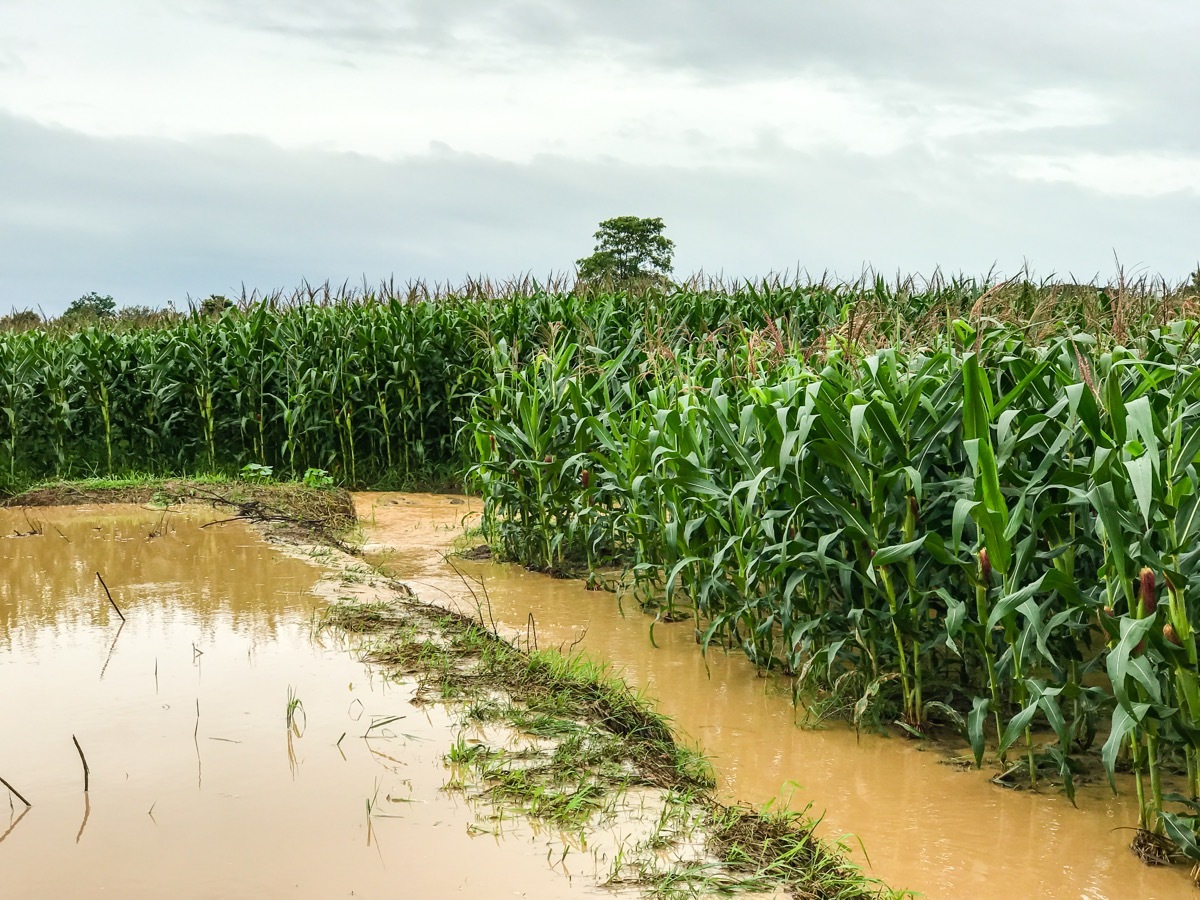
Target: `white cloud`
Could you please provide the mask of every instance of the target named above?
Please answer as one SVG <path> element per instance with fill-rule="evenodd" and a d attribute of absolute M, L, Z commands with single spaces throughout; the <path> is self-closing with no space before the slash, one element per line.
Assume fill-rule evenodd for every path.
<path fill-rule="evenodd" d="M 1115 104 L 1091 91 L 1062 87 L 1037 89 L 998 99 L 991 103 L 933 102 L 927 114 L 928 118 L 924 129 L 927 140 L 1010 132 L 1019 134 L 1044 129 L 1064 129 L 1107 124 L 1116 117 Z"/>
<path fill-rule="evenodd" d="M 996 159 L 997 164 L 1021 178 L 1034 181 L 1066 183 L 1102 194 L 1149 197 L 1178 193 L 1187 193 L 1200 196 L 1200 157 L 1147 152 L 1135 153 L 1109 154 L 1094 153 L 1057 156 L 1024 156 Z"/>
<path fill-rule="evenodd" d="M 547 153 L 585 160 L 609 159 L 662 166 L 753 165 L 763 142 L 801 150 L 836 149 L 875 156 L 891 153 L 911 142 L 934 144 L 961 135 L 1092 124 L 1104 120 L 1104 104 L 1081 90 L 1048 88 L 986 98 L 968 97 L 952 82 L 940 91 L 899 80 L 886 86 L 825 67 L 716 81 L 696 72 L 653 66 L 584 40 L 569 53 L 530 53 L 521 45 L 488 42 L 486 19 L 448 28 L 456 48 L 470 51 L 431 54 L 401 40 L 395 53 L 365 52 L 353 57 L 294 35 L 334 25 L 300 7 L 286 31 L 281 20 L 252 30 L 207 16 L 182 16 L 159 4 L 138 4 L 138 15 L 121 15 L 102 2 L 85 7 L 44 4 L 36 17 L 15 17 L 9 32 L 26 47 L 24 70 L 0 74 L 4 107 L 13 114 L 99 136 L 162 136 L 180 139 L 229 134 L 262 137 L 289 148 L 318 147 L 390 158 L 425 154 L 437 142 L 461 151 L 525 162 Z M 374 24 L 385 34 L 416 29 L 418 20 L 402 11 Z M 370 36 L 370 22 L 354 29 Z"/>
<path fill-rule="evenodd" d="M 903 140 L 905 124 L 853 84 L 830 84 L 814 78 L 759 79 L 738 85 L 703 83 L 690 73 L 637 69 L 601 54 L 563 59 L 535 59 L 521 67 L 495 67 L 480 76 L 456 56 L 435 59 L 421 54 L 369 55 L 353 67 L 312 52 L 311 45 L 266 31 L 237 31 L 202 20 L 171 19 L 160 13 L 128 21 L 84 22 L 78 30 L 65 29 L 27 54 L 27 70 L 0 75 L 4 107 L 13 114 L 97 136 L 158 136 L 183 139 L 226 134 L 259 136 L 291 148 L 318 147 L 390 158 L 428 153 L 433 143 L 513 161 L 528 161 L 541 154 L 681 166 L 724 162 L 744 166 L 765 133 L 793 148 L 835 147 L 870 154 L 893 151 Z"/>

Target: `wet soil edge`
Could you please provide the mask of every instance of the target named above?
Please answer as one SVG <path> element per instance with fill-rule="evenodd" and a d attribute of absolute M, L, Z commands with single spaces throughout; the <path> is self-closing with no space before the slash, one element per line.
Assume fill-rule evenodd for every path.
<path fill-rule="evenodd" d="M 706 863 L 638 876 L 613 877 L 607 886 L 639 888 L 646 896 L 715 896 L 747 892 L 826 900 L 904 896 L 865 876 L 839 849 L 812 834 L 815 824 L 804 815 L 766 813 L 746 807 L 724 805 L 715 798 L 709 763 L 678 743 L 669 721 L 620 679 L 582 657 L 551 650 L 525 649 L 501 638 L 477 619 L 415 598 L 402 584 L 390 582 L 395 596 L 389 602 L 362 604 L 344 597 L 330 606 L 325 625 L 371 637 L 364 657 L 398 676 L 416 680 L 418 697 L 456 706 L 463 726 L 474 724 L 473 702 L 487 697 L 493 705 L 497 694 L 518 707 L 504 724 L 521 731 L 522 723 L 552 710 L 554 718 L 577 721 L 603 741 L 618 744 L 625 773 L 605 786 L 612 793 L 629 786 L 654 787 L 667 793 L 668 806 L 687 807 L 681 818 L 699 821 Z M 507 782 L 530 771 L 525 758 L 497 753 L 476 769 L 486 783 L 475 795 L 515 797 L 514 811 L 529 816 L 529 807 L 520 804 L 521 792 L 508 789 Z M 605 775 L 580 785 L 581 765 L 569 766 L 564 782 L 592 789 Z M 567 793 L 566 804 L 581 795 Z"/>
<path fill-rule="evenodd" d="M 344 539 L 357 523 L 352 495 L 342 488 L 314 487 L 292 482 L 211 481 L 184 479 L 164 479 L 143 482 L 107 485 L 90 482 L 62 482 L 36 487 L 0 502 L 0 507 L 29 508 L 74 505 L 130 504 L 166 506 L 182 503 L 199 503 L 228 510 L 231 518 L 270 524 L 277 528 L 295 530 L 297 537 L 309 536 L 344 550 L 349 549 Z"/>

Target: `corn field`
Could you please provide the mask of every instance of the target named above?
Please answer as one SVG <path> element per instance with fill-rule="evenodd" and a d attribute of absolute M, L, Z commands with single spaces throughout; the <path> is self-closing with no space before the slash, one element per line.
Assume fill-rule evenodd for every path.
<path fill-rule="evenodd" d="M 1115 790 L 1118 769 L 1132 769 L 1144 829 L 1166 836 L 1196 859 L 1200 790 L 1200 679 L 1197 674 L 1200 505 L 1200 337 L 1194 320 L 1085 331 L 1069 318 L 1038 334 L 975 315 L 873 350 L 846 325 L 804 345 L 786 319 L 715 334 L 635 328 L 624 342 L 580 342 L 560 333 L 536 350 L 494 343 L 489 382 L 472 411 L 476 481 L 485 498 L 485 530 L 504 556 L 540 570 L 578 571 L 598 580 L 617 565 L 642 603 L 666 622 L 694 615 L 702 645 L 738 646 L 756 666 L 792 676 L 800 702 L 841 705 L 858 724 L 891 720 L 917 734 L 938 723 L 962 730 L 977 760 L 995 753 L 1034 786 L 1048 778 L 1072 796 L 1081 760 L 1097 752 Z"/>
<path fill-rule="evenodd" d="M 449 470 L 484 494 L 486 534 L 504 556 L 529 566 L 606 578 L 613 569 L 661 621 L 694 615 L 702 643 L 739 647 L 756 666 L 792 677 L 798 703 L 844 713 L 861 725 L 894 721 L 915 734 L 950 725 L 967 736 L 978 763 L 995 754 L 1034 784 L 1047 779 L 1072 794 L 1081 759 L 1097 754 L 1109 776 L 1131 769 L 1144 827 L 1200 858 L 1200 677 L 1197 672 L 1200 409 L 1196 290 L 1142 282 L 1101 286 L 934 278 L 927 282 L 690 284 L 638 294 L 476 284 L 457 292 L 344 290 L 247 299 L 214 317 L 196 313 L 149 328 L 0 331 L 0 485 L 18 486 L 39 478 L 144 472 L 182 474 L 267 466 L 286 476 L 321 467 L 345 485 L 394 486 Z"/>
<path fill-rule="evenodd" d="M 178 474 L 235 470 L 247 464 L 270 466 L 281 473 L 301 473 L 311 466 L 327 470 L 349 485 L 419 476 L 455 460 L 455 418 L 465 414 L 482 378 L 470 333 L 488 324 L 485 309 L 472 307 L 473 320 L 451 304 L 302 304 L 279 309 L 267 303 L 230 311 L 211 321 L 196 316 L 162 328 L 115 332 L 96 326 L 63 335 L 41 330 L 0 334 L 0 469 L 13 485 L 36 478 L 110 474 L 131 471 Z"/>
<path fill-rule="evenodd" d="M 53 326 L 14 330 L 15 324 L 40 321 L 33 313 L 5 317 L 11 326 L 0 330 L 0 486 L 12 489 L 37 479 L 110 475 L 133 471 L 157 474 L 234 471 L 248 464 L 267 466 L 284 475 L 314 467 L 328 470 L 342 484 L 403 484 L 441 469 L 460 473 L 468 460 L 455 438 L 473 399 L 491 378 L 490 349 L 499 339 L 520 348 L 544 345 L 552 329 L 568 329 L 576 340 L 614 345 L 628 341 L 635 327 L 652 330 L 667 327 L 701 335 L 743 320 L 754 327 L 786 315 L 796 334 L 815 334 L 844 318 L 855 331 L 866 327 L 870 309 L 888 307 L 936 322 L 946 309 L 960 310 L 976 301 L 983 289 L 971 282 L 840 285 L 777 285 L 729 291 L 698 286 L 639 298 L 640 316 L 631 320 L 626 296 L 582 296 L 553 284 L 548 290 L 530 282 L 502 285 L 475 282 L 453 291 L 386 284 L 375 290 L 304 288 L 291 295 L 247 296 L 221 316 L 162 314 L 160 326 L 127 328 L 99 323 L 75 330 Z M 1028 286 L 1023 305 L 1032 311 L 1047 293 Z"/>

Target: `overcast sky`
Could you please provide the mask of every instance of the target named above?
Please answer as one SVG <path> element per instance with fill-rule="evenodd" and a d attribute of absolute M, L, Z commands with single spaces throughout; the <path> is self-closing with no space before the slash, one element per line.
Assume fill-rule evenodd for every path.
<path fill-rule="evenodd" d="M 597 221 L 616 215 L 662 216 L 677 246 L 676 271 L 751 276 L 799 268 L 854 276 L 868 263 L 883 271 L 1015 272 L 1027 260 L 1040 274 L 1112 275 L 1115 253 L 1126 267 L 1182 280 L 1200 261 L 1200 5 L 1193 0 L 1019 2 L 634 0 L 87 0 L 0 0 L 0 309 L 39 307 L 52 314 L 92 289 L 130 305 L 324 281 L 546 275 L 591 252 Z"/>

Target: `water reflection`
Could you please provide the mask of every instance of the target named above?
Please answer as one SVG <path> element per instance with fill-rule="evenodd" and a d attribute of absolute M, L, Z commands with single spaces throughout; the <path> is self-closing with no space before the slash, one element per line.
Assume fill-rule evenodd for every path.
<path fill-rule="evenodd" d="M 453 723 L 444 709 L 409 705 L 413 685 L 376 677 L 335 638 L 326 646 L 313 631 L 313 618 L 325 602 L 312 591 L 321 571 L 262 542 L 243 522 L 202 527 L 217 516 L 203 509 L 171 511 L 100 507 L 1 512 L 0 558 L 0 773 L 35 804 L 22 809 L 0 785 L 0 898 L 119 897 L 420 897 L 517 895 L 542 899 L 599 894 L 580 882 L 570 885 L 546 864 L 547 844 L 516 825 L 503 843 L 472 842 L 475 811 L 445 791 L 444 754 L 453 741 Z M 407 715 L 404 738 L 361 740 L 367 724 Z M 395 815 L 364 816 L 366 800 L 410 797 Z M 126 619 L 123 625 L 95 576 L 101 571 Z M 80 750 L 86 751 L 91 781 L 84 793 Z M 293 700 L 302 703 L 303 717 L 286 717 Z"/>
<path fill-rule="evenodd" d="M 3 843 L 16 829 L 21 822 L 30 811 L 31 806 L 25 806 L 21 808 L 19 813 L 14 809 L 10 809 L 10 822 L 3 834 L 0 834 L 0 843 Z"/>
<path fill-rule="evenodd" d="M 0 560 L 0 648 L 11 647 L 14 640 L 49 640 L 58 630 L 82 624 L 103 628 L 121 625 L 120 613 L 110 603 L 96 573 L 101 574 L 124 615 L 183 616 L 211 635 L 214 620 L 229 618 L 234 628 L 271 640 L 282 616 L 304 602 L 300 596 L 314 584 L 313 569 L 301 561 L 273 552 L 244 528 L 204 527 L 220 517 L 199 507 L 163 512 L 127 506 L 106 508 L 100 516 L 82 516 L 73 508 L 38 509 L 34 523 L 41 526 L 41 534 L 29 534 L 25 511 L 0 509 Z"/>

